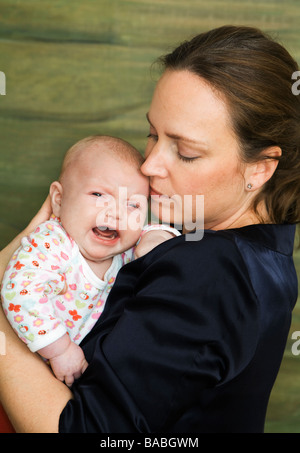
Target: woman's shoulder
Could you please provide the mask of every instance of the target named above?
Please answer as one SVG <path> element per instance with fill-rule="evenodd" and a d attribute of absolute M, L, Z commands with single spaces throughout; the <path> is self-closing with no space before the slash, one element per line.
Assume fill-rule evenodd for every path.
<path fill-rule="evenodd" d="M 178 282 L 181 286 L 183 280 L 187 279 L 195 284 L 197 283 L 212 282 L 211 276 L 221 272 L 223 274 L 232 272 L 233 267 L 237 269 L 238 273 L 244 272 L 245 266 L 237 244 L 235 240 L 235 235 L 218 232 L 205 231 L 202 238 L 197 240 L 195 236 L 188 234 L 173 238 L 158 246 L 145 256 L 141 264 L 147 274 L 152 272 L 156 275 L 159 271 L 164 278 L 168 275 L 174 280 L 172 284 L 176 285 L 175 279 L 178 278 Z"/>
<path fill-rule="evenodd" d="M 235 256 L 240 254 L 244 249 L 246 245 L 258 251 L 266 248 L 280 254 L 292 256 L 294 247 L 295 225 L 285 224 L 275 225 L 277 224 L 257 224 L 234 229 L 220 230 L 204 230 L 203 234 L 195 233 L 191 233 L 174 238 L 167 241 L 154 249 L 152 259 L 157 255 L 158 256 L 177 254 L 192 257 L 201 254 L 217 256 L 232 254 Z"/>
<path fill-rule="evenodd" d="M 179 236 L 168 240 L 158 246 L 146 255 L 146 260 L 153 263 L 158 261 L 171 260 L 177 262 L 183 262 L 197 260 L 206 260 L 212 258 L 215 260 L 217 256 L 228 256 L 232 257 L 238 253 L 238 247 L 235 240 L 236 235 L 225 231 L 219 231 L 205 230 L 202 235 L 192 233 Z"/>
<path fill-rule="evenodd" d="M 189 275 L 197 281 L 199 274 L 208 276 L 203 279 L 211 282 L 211 275 L 219 274 L 232 279 L 233 275 L 245 278 L 250 274 L 249 269 L 260 267 L 262 273 L 268 273 L 272 267 L 290 266 L 292 273 L 293 267 L 292 258 L 295 229 L 293 225 L 252 225 L 238 229 L 214 231 L 205 229 L 203 236 L 200 240 L 194 240 L 193 235 L 184 235 L 171 239 L 160 245 L 146 255 L 144 263 L 146 267 L 155 268 L 155 272 L 159 267 L 164 275 L 166 269 L 173 269 L 173 272 L 182 275 Z"/>

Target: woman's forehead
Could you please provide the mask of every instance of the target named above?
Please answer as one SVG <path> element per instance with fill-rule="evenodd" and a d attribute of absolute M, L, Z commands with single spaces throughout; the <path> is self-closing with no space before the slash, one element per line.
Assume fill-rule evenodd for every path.
<path fill-rule="evenodd" d="M 229 112 L 226 103 L 218 93 L 205 81 L 198 76 L 189 71 L 173 71 L 167 70 L 162 76 L 156 87 L 148 115 L 149 122 L 156 128 L 162 128 L 166 134 L 181 137 L 191 141 L 207 143 L 208 137 L 212 136 L 216 137 L 218 133 L 233 135 Z"/>

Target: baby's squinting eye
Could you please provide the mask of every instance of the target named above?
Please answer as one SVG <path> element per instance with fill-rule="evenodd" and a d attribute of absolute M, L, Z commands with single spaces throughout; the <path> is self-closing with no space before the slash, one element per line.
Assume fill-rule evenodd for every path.
<path fill-rule="evenodd" d="M 91 194 L 94 196 L 101 197 L 103 194 L 97 192 L 95 192 Z"/>
<path fill-rule="evenodd" d="M 141 203 L 135 202 L 128 202 L 128 207 L 131 208 L 135 209 L 139 209 L 141 205 L 139 204 Z"/>

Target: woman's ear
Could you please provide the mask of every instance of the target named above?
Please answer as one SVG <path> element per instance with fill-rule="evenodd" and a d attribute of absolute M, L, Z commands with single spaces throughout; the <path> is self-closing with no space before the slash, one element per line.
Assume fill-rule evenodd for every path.
<path fill-rule="evenodd" d="M 282 154 L 281 148 L 277 146 L 273 146 L 265 149 L 261 154 L 262 159 L 253 164 L 249 165 L 245 172 L 245 180 L 247 189 L 253 191 L 260 188 L 271 178 L 275 171 L 277 167 L 278 163 L 278 159 Z"/>
<path fill-rule="evenodd" d="M 50 196 L 53 213 L 56 217 L 60 217 L 61 205 L 63 190 L 62 185 L 57 181 L 55 181 L 51 184 L 50 189 Z"/>

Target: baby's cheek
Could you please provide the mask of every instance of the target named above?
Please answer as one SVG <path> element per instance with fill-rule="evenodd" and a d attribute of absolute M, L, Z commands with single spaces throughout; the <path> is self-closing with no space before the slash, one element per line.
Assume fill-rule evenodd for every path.
<path fill-rule="evenodd" d="M 128 249 L 134 246 L 139 240 L 141 236 L 142 230 L 142 228 L 139 228 L 135 230 L 133 229 L 128 228 L 128 230 L 123 232 L 123 238 L 124 240 L 122 241 L 125 246 Z"/>

